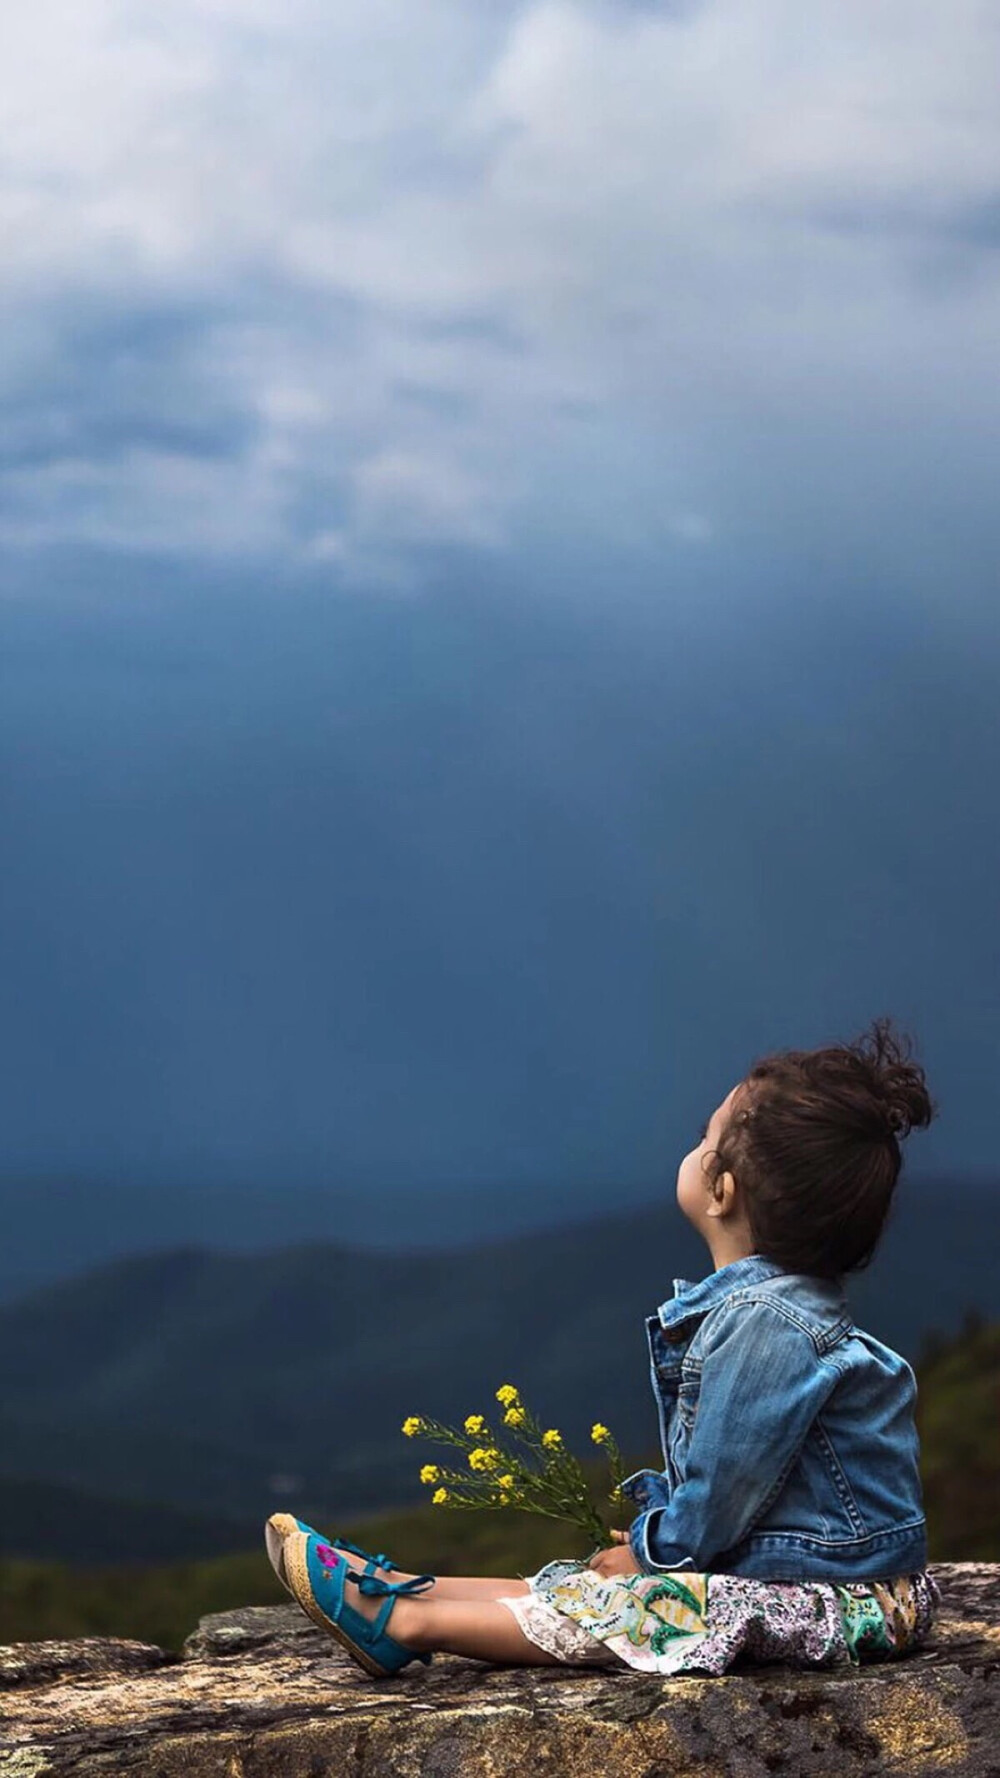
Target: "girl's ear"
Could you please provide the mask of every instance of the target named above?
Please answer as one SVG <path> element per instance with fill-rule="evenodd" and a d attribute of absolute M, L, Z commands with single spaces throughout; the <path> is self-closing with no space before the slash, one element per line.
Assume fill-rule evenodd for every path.
<path fill-rule="evenodd" d="M 707 1207 L 707 1215 L 714 1217 L 724 1217 L 733 1213 L 736 1207 L 736 1182 L 731 1172 L 726 1171 L 715 1180 L 710 1189 L 710 1200 Z"/>

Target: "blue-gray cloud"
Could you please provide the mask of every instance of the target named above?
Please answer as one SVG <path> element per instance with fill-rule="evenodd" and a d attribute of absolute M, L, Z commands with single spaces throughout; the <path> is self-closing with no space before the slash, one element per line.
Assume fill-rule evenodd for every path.
<path fill-rule="evenodd" d="M 210 342 L 219 322 L 218 311 L 189 303 L 145 308 L 138 303 L 119 314 L 98 303 L 90 308 L 64 301 L 46 306 L 46 361 L 24 364 L 20 380 L 10 379 L 0 436 L 0 464 L 13 471 L 83 461 L 102 466 L 117 463 L 134 451 L 198 459 L 243 456 L 259 427 L 255 416 L 234 394 L 214 387 L 210 372 Z"/>
<path fill-rule="evenodd" d="M 2 388 L 3 540 L 16 548 L 66 541 L 245 560 L 292 556 L 351 583 L 415 585 L 428 546 L 508 548 L 555 510 L 563 523 L 613 526 L 620 491 L 603 466 L 644 457 L 654 465 L 645 494 L 627 493 L 630 531 L 680 550 L 746 533 L 760 497 L 789 499 L 785 453 L 823 479 L 853 433 L 843 477 L 847 504 L 863 509 L 867 437 L 897 412 L 904 480 L 914 422 L 970 462 L 997 442 L 990 386 L 996 283 L 997 36 L 973 0 L 948 9 L 823 0 L 807 33 L 776 0 L 673 6 L 578 3 L 405 5 L 241 0 L 223 10 L 135 8 L 113 26 L 86 0 L 56 30 L 43 0 L 21 18 L 8 61 L 7 201 L 12 222 L 1 285 L 10 354 Z M 774 414 L 799 416 L 773 451 L 759 441 Z"/>
<path fill-rule="evenodd" d="M 970 252 L 992 254 L 1000 247 L 1000 193 L 987 193 L 974 199 L 942 202 L 921 191 L 890 196 L 870 194 L 855 189 L 819 193 L 799 211 L 800 219 L 836 233 L 864 236 L 881 243 L 909 242 L 939 244 L 951 250 L 965 248 Z"/>

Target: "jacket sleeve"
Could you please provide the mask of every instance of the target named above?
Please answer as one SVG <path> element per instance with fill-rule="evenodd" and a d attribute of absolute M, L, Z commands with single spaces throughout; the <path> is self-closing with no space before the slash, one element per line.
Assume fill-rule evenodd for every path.
<path fill-rule="evenodd" d="M 697 1409 L 684 1465 L 684 1477 L 664 1505 L 655 1505 L 635 1518 L 630 1530 L 630 1548 L 643 1571 L 708 1570 L 713 1557 L 739 1543 L 778 1494 L 814 1420 L 838 1381 L 837 1367 L 819 1357 L 809 1333 L 769 1303 L 753 1302 L 726 1307 L 720 1314 L 718 1331 L 705 1349 Z"/>

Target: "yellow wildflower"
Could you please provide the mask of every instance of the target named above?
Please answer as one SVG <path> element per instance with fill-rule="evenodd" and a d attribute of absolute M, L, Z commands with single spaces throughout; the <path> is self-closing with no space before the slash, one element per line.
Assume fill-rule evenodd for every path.
<path fill-rule="evenodd" d="M 526 1412 L 520 1405 L 509 1406 L 503 1417 L 505 1425 L 516 1428 L 524 1424 L 526 1420 Z"/>
<path fill-rule="evenodd" d="M 497 1479 L 498 1486 L 506 1493 L 513 1489 L 515 1485 L 515 1479 L 511 1474 L 506 1474 Z"/>
<path fill-rule="evenodd" d="M 441 1486 L 435 1492 L 432 1497 L 432 1503 L 436 1505 L 444 1504 L 448 1500 L 447 1490 Z"/>
<path fill-rule="evenodd" d="M 420 1481 L 425 1484 L 437 1483 L 440 1479 L 441 1472 L 438 1466 L 429 1464 L 422 1467 L 420 1471 Z"/>
<path fill-rule="evenodd" d="M 474 1414 L 467 1417 L 464 1423 L 464 1429 L 467 1434 L 474 1435 L 482 1432 L 485 1428 L 485 1422 L 484 1417 L 480 1414 Z"/>
<path fill-rule="evenodd" d="M 542 1439 L 543 1446 L 553 1449 L 559 1448 L 562 1444 L 562 1438 L 560 1432 L 555 1429 L 549 1429 L 544 1432 Z"/>
<path fill-rule="evenodd" d="M 421 1420 L 415 1416 L 410 1416 L 404 1422 L 402 1426 L 403 1433 L 408 1437 L 414 1437 L 421 1429 Z"/>
<path fill-rule="evenodd" d="M 500 1387 L 496 1392 L 496 1399 L 507 1408 L 518 1400 L 518 1391 L 513 1385 L 505 1384 Z"/>
<path fill-rule="evenodd" d="M 468 1456 L 469 1467 L 478 1471 L 485 1471 L 495 1467 L 497 1454 L 488 1448 L 479 1447 L 471 1451 Z"/>
<path fill-rule="evenodd" d="M 593 1442 L 599 1445 L 605 1443 L 610 1437 L 609 1429 L 599 1422 L 594 1424 L 591 1430 L 591 1437 Z"/>

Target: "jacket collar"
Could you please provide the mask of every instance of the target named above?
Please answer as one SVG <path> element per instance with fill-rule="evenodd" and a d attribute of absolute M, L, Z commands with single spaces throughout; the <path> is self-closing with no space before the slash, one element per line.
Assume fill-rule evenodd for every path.
<path fill-rule="evenodd" d="M 774 1261 L 756 1254 L 739 1259 L 720 1268 L 699 1282 L 692 1283 L 682 1279 L 674 1279 L 674 1297 L 658 1307 L 657 1313 L 662 1326 L 666 1328 L 707 1313 L 735 1291 L 781 1274 L 784 1269 Z"/>

